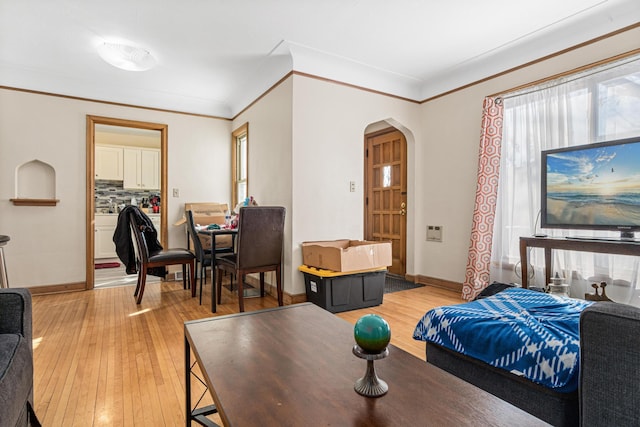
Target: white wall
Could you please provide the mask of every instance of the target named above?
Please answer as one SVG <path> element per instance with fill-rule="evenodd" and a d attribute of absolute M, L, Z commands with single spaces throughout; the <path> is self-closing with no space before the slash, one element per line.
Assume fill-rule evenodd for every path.
<path fill-rule="evenodd" d="M 249 193 L 262 205 L 281 205 L 287 208 L 285 244 L 284 291 L 291 294 L 305 294 L 303 275 L 297 269 L 302 263 L 300 243 L 304 241 L 348 238 L 362 239 L 364 234 L 363 213 L 364 141 L 365 129 L 371 124 L 385 119 L 399 127 L 419 128 L 419 111 L 418 104 L 315 79 L 294 75 L 280 84 L 234 120 L 233 129 L 249 122 Z M 409 166 L 409 200 L 414 199 L 413 167 Z M 413 134 L 407 130 L 409 156 L 412 158 L 415 144 Z M 349 181 L 356 181 L 356 193 L 349 192 Z M 412 232 L 408 238 L 413 245 Z M 413 220 L 409 216 L 409 230 Z"/>
<path fill-rule="evenodd" d="M 295 294 L 304 292 L 303 276 L 296 269 L 302 262 L 299 244 L 304 241 L 363 237 L 363 151 L 365 130 L 369 124 L 385 120 L 404 131 L 408 144 L 408 218 L 407 273 L 457 282 L 464 280 L 474 204 L 482 102 L 484 97 L 639 48 L 640 29 L 636 29 L 528 67 L 524 68 L 419 105 L 346 86 L 297 75 L 293 76 L 291 195 L 292 205 L 288 212 L 291 222 L 291 261 L 288 265 L 293 283 L 285 286 L 286 291 Z M 443 243 L 426 242 L 426 225 L 440 225 L 444 227 Z M 272 111 L 285 123 L 288 109 Z M 349 193 L 349 181 L 356 181 L 356 193 Z M 249 132 L 251 141 L 257 137 L 258 129 Z"/>
<path fill-rule="evenodd" d="M 385 120 L 396 123 L 396 127 L 404 127 L 407 140 L 408 158 L 412 160 L 420 149 L 420 117 L 418 104 L 316 79 L 294 75 L 293 102 L 293 202 L 292 265 L 295 270 L 302 262 L 300 244 L 305 241 L 341 239 L 364 239 L 364 140 L 365 130 L 370 124 Z M 410 213 L 407 220 L 408 253 L 413 255 L 415 212 L 412 208 L 416 199 L 416 164 L 410 161 L 408 168 L 408 204 Z M 304 293 L 303 275 L 298 272 L 294 276 L 293 293 Z M 350 192 L 350 181 L 356 181 L 356 192 Z M 408 259 L 408 268 L 412 268 L 414 262 Z"/>
<path fill-rule="evenodd" d="M 286 210 L 283 271 L 282 275 L 285 292 L 294 294 L 292 284 L 292 267 L 290 254 L 291 240 L 291 229 L 293 221 L 292 195 L 292 80 L 291 77 L 277 86 L 234 120 L 233 130 L 248 122 L 248 160 L 249 164 L 248 179 L 248 194 L 253 196 L 259 205 L 285 206 Z M 275 283 L 275 276 L 272 274 L 267 276 L 266 280 L 271 283 Z"/>
<path fill-rule="evenodd" d="M 169 246 L 185 246 L 184 229 L 171 225 L 181 217 L 185 202 L 230 201 L 230 121 L 118 106 L 10 90 L 0 89 L 0 234 L 10 235 L 11 240 L 5 248 L 5 254 L 11 287 L 27 287 L 85 282 L 85 273 L 86 115 L 93 115 L 168 124 L 168 177 L 169 187 L 168 214 Z M 8 200 L 15 197 L 15 171 L 18 166 L 34 159 L 38 159 L 51 165 L 56 170 L 56 196 L 60 201 L 56 207 L 16 207 Z M 171 188 L 180 188 L 180 198 L 171 198 Z"/>
<path fill-rule="evenodd" d="M 475 195 L 483 97 L 511 90 L 517 87 L 619 55 L 640 48 L 640 28 L 635 29 L 493 79 L 488 81 L 425 103 L 421 107 L 421 134 L 423 138 L 418 145 L 424 150 L 417 150 L 415 161 L 417 168 L 416 181 L 418 200 L 415 206 L 417 212 L 416 219 L 417 241 L 415 257 L 416 263 L 413 273 L 458 282 L 464 282 Z M 427 242 L 424 237 L 426 225 L 440 225 L 444 227 L 443 243 Z"/>

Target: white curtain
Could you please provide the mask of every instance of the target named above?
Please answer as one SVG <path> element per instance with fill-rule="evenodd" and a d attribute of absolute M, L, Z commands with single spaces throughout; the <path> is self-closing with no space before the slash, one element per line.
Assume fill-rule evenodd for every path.
<path fill-rule="evenodd" d="M 505 94 L 500 175 L 491 260 L 491 280 L 520 283 L 519 237 L 543 232 L 551 236 L 588 236 L 618 237 L 619 233 L 583 230 L 539 230 L 541 150 L 586 144 L 640 135 L 640 56 L 635 56 L 544 84 L 521 93 Z M 605 281 L 610 285 L 606 288 L 607 295 L 615 301 L 640 305 L 640 266 L 638 257 L 554 250 L 552 260 L 553 268 L 552 275 L 557 272 L 571 287 L 571 296 L 583 298 L 585 293 L 593 293 L 591 283 Z M 543 249 L 530 249 L 530 286 L 544 286 L 544 258 Z"/>

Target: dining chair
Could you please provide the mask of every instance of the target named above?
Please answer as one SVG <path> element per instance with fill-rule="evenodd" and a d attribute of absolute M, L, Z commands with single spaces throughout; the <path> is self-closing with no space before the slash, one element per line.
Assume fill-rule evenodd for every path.
<path fill-rule="evenodd" d="M 283 292 L 281 268 L 282 260 L 285 213 L 285 207 L 265 206 L 240 207 L 238 222 L 238 234 L 236 240 L 236 252 L 231 254 L 223 254 L 215 257 L 215 268 L 232 274 L 237 280 L 239 311 L 244 312 L 243 286 L 246 274 L 259 273 L 260 279 L 260 296 L 264 298 L 264 274 L 268 271 L 275 271 L 278 305 L 283 306 Z M 218 303 L 221 298 L 222 274 L 217 274 Z"/>
<path fill-rule="evenodd" d="M 140 304 L 142 299 L 145 287 L 147 274 L 149 269 L 174 265 L 181 264 L 183 269 L 183 287 L 187 288 L 186 275 L 186 269 L 189 273 L 189 283 L 192 284 L 192 297 L 195 297 L 195 285 L 194 281 L 195 269 L 195 257 L 193 253 L 184 248 L 164 249 L 149 251 L 145 235 L 148 227 L 154 227 L 150 220 L 147 224 L 138 222 L 140 215 L 134 211 L 129 212 L 129 222 L 136 245 L 136 255 L 138 259 L 138 277 L 136 289 L 134 294 L 137 298 L 135 303 Z"/>
<path fill-rule="evenodd" d="M 198 275 L 198 271 L 200 271 L 200 304 L 202 303 L 203 281 L 206 281 L 206 268 L 212 266 L 212 253 L 210 248 L 206 249 L 203 246 L 196 229 L 193 217 L 193 212 L 189 209 L 186 213 L 187 227 L 188 232 L 194 247 L 193 252 L 195 256 L 195 278 L 197 281 Z"/>

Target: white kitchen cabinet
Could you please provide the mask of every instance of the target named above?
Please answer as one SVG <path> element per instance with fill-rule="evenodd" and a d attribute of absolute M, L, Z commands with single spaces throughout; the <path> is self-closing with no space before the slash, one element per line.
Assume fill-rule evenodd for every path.
<path fill-rule="evenodd" d="M 134 148 L 124 148 L 124 164 L 123 187 L 126 189 L 137 189 L 141 188 L 140 167 L 140 161 L 141 153 L 140 149 Z"/>
<path fill-rule="evenodd" d="M 109 258 L 116 258 L 117 256 L 115 245 L 113 241 L 113 235 L 116 227 L 118 215 L 116 214 L 105 214 L 101 215 L 97 214 L 95 217 L 94 259 Z"/>
<path fill-rule="evenodd" d="M 141 180 L 143 189 L 147 189 L 160 190 L 160 150 L 152 149 L 141 149 Z"/>
<path fill-rule="evenodd" d="M 160 240 L 160 235 L 161 231 L 160 224 L 160 214 L 147 214 L 154 226 L 158 234 L 158 240 Z"/>
<path fill-rule="evenodd" d="M 119 214 L 96 214 L 95 217 L 94 259 L 113 258 L 117 258 L 115 244 L 113 241 L 113 237 L 117 224 Z M 158 240 L 160 240 L 160 214 L 147 214 L 156 229 L 158 233 Z"/>
<path fill-rule="evenodd" d="M 121 147 L 107 146 L 96 145 L 95 150 L 95 179 L 108 180 L 115 180 L 122 181 L 123 179 L 124 167 L 123 148 Z"/>
<path fill-rule="evenodd" d="M 160 190 L 160 150 L 156 149 L 138 148 L 124 148 L 124 163 L 123 186 L 126 189 Z"/>

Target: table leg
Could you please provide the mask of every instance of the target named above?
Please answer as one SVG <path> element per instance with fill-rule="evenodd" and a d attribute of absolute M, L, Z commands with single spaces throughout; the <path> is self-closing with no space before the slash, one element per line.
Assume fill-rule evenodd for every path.
<path fill-rule="evenodd" d="M 188 340 L 185 335 L 185 409 L 186 423 L 186 427 L 190 427 L 191 425 L 192 414 L 191 411 L 191 389 L 190 366 L 190 346 Z"/>
<path fill-rule="evenodd" d="M 528 288 L 528 259 L 527 246 L 526 241 L 520 240 L 520 252 L 521 272 L 521 276 L 522 288 Z"/>
<path fill-rule="evenodd" d="M 211 298 L 211 309 L 212 313 L 216 313 L 217 309 L 216 296 L 216 269 L 215 265 L 216 255 L 216 238 L 215 233 L 211 233 L 211 258 L 212 256 L 211 263 L 211 281 L 212 285 Z"/>
<path fill-rule="evenodd" d="M 551 265 L 551 248 L 546 247 L 544 250 L 546 252 L 544 253 L 545 259 L 545 285 L 544 283 L 545 290 L 551 281 L 551 270 L 552 272 Z"/>

